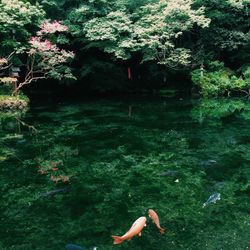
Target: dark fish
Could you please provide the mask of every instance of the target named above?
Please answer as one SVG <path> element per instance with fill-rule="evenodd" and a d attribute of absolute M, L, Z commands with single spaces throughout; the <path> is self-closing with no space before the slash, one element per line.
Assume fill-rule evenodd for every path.
<path fill-rule="evenodd" d="M 222 182 L 218 182 L 214 184 L 214 188 L 217 189 L 222 189 L 226 184 L 226 182 L 220 181 Z"/>
<path fill-rule="evenodd" d="M 159 174 L 161 176 L 172 176 L 178 173 L 178 171 L 176 170 L 170 170 L 172 169 L 168 170 Z"/>
<path fill-rule="evenodd" d="M 26 143 L 26 139 L 21 139 L 23 140 L 19 140 L 18 139 L 17 144 L 21 144 Z"/>
<path fill-rule="evenodd" d="M 73 244 L 68 244 L 65 246 L 66 250 L 88 250 L 86 248 Z"/>
<path fill-rule="evenodd" d="M 218 164 L 217 163 L 217 161 L 212 159 L 207 159 L 209 160 L 202 160 L 201 163 L 202 166 L 207 167 L 214 165 Z"/>
<path fill-rule="evenodd" d="M 222 199 L 220 198 L 221 194 L 219 193 L 215 193 L 211 195 L 208 199 L 203 205 L 203 207 L 204 207 L 211 203 L 216 203 L 216 201 Z"/>
<path fill-rule="evenodd" d="M 65 188 L 57 189 L 46 192 L 41 193 L 40 196 L 46 197 L 56 195 L 54 194 L 63 193 L 68 191 L 71 189 L 68 187 Z"/>

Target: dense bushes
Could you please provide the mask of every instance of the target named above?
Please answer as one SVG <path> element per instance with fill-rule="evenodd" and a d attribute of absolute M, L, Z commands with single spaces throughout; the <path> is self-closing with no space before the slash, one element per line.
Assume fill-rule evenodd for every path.
<path fill-rule="evenodd" d="M 232 71 L 228 68 L 224 67 L 222 63 L 216 62 L 212 62 L 208 67 L 207 71 L 202 69 L 197 69 L 192 72 L 192 82 L 199 88 L 200 92 L 204 97 L 229 96 L 234 92 L 243 93 L 246 95 L 250 95 L 250 68 L 247 68 L 239 77 Z"/>

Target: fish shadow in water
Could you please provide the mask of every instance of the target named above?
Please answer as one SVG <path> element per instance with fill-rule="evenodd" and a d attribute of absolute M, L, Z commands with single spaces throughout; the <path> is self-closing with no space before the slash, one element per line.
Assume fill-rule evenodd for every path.
<path fill-rule="evenodd" d="M 159 173 L 158 176 L 175 176 L 178 172 L 178 171 L 173 169 L 169 169 L 169 170 Z"/>
<path fill-rule="evenodd" d="M 60 194 L 65 193 L 70 191 L 72 189 L 69 187 L 64 187 L 66 188 L 62 188 L 49 191 L 41 193 L 40 196 L 41 197 L 52 197 L 57 194 Z"/>

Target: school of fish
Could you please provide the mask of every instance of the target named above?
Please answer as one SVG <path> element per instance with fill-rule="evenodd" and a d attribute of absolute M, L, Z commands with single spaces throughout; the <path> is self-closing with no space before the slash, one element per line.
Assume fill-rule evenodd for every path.
<path fill-rule="evenodd" d="M 112 235 L 112 237 L 114 240 L 113 244 L 121 244 L 123 241 L 132 239 L 135 235 L 141 236 L 141 233 L 143 229 L 146 225 L 147 218 L 144 216 L 139 218 L 133 223 L 133 224 L 129 230 L 122 236 L 118 236 Z M 159 230 L 161 234 L 164 234 L 166 230 L 165 228 L 161 227 L 159 217 L 157 213 L 152 209 L 149 209 L 148 212 L 149 217 L 150 217 L 155 225 Z M 213 193 L 203 205 L 203 207 L 204 207 L 211 203 L 215 203 L 218 200 L 220 200 L 220 193 Z"/>

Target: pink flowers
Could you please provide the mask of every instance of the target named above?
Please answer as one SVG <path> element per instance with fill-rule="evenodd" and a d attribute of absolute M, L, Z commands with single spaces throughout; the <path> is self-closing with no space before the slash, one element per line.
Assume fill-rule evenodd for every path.
<path fill-rule="evenodd" d="M 41 25 L 41 30 L 37 32 L 36 36 L 30 38 L 29 43 L 30 44 L 29 49 L 25 51 L 28 55 L 27 66 L 28 70 L 26 74 L 24 82 L 19 83 L 17 90 L 30 83 L 42 79 L 53 78 L 58 80 L 67 79 L 75 80 L 76 79 L 72 72 L 70 67 L 66 63 L 75 56 L 74 52 L 65 50 L 60 48 L 56 43 L 58 40 L 58 33 L 63 32 L 68 30 L 67 26 L 61 24 L 61 22 L 57 21 L 51 22 L 47 20 Z M 69 180 L 64 177 L 63 181 L 67 182 Z M 46 174 L 46 171 L 42 171 L 41 174 Z M 57 167 L 55 167 L 53 171 L 57 171 Z"/>
<path fill-rule="evenodd" d="M 73 59 L 75 57 L 75 53 L 73 51 L 69 51 L 61 50 L 62 56 L 65 57 Z"/>
<path fill-rule="evenodd" d="M 29 52 L 29 54 L 39 54 L 41 57 L 45 68 L 53 67 L 60 64 L 67 62 L 68 59 L 73 59 L 75 55 L 74 52 L 61 49 L 55 44 L 53 44 L 50 40 L 42 38 L 42 36 L 55 33 L 56 32 L 60 32 L 69 30 L 67 26 L 63 25 L 58 21 L 53 21 L 51 24 L 47 19 L 41 26 L 41 30 L 37 32 L 37 36 L 36 37 L 32 37 L 29 41 L 31 48 Z"/>
<path fill-rule="evenodd" d="M 29 42 L 34 49 L 36 49 L 40 52 L 51 51 L 56 51 L 58 50 L 57 46 L 52 44 L 48 39 L 45 39 L 43 42 L 40 37 L 32 37 Z"/>
<path fill-rule="evenodd" d="M 53 23 L 49 22 L 49 20 L 45 20 L 45 22 L 40 26 L 41 30 L 37 32 L 38 37 L 39 36 L 42 36 L 44 34 L 53 34 L 57 32 L 63 32 L 68 30 L 68 27 L 64 25 L 62 25 L 60 21 L 53 20 L 55 21 L 51 22 Z"/>
<path fill-rule="evenodd" d="M 68 59 L 73 59 L 75 55 L 74 52 L 61 49 L 54 44 L 52 44 L 49 40 L 45 39 L 44 41 L 39 37 L 32 37 L 29 42 L 31 46 L 31 48 L 29 52 L 29 54 L 38 54 L 43 58 L 43 62 L 47 62 L 46 68 L 49 66 L 53 66 L 58 65 L 64 63 L 68 61 Z"/>

